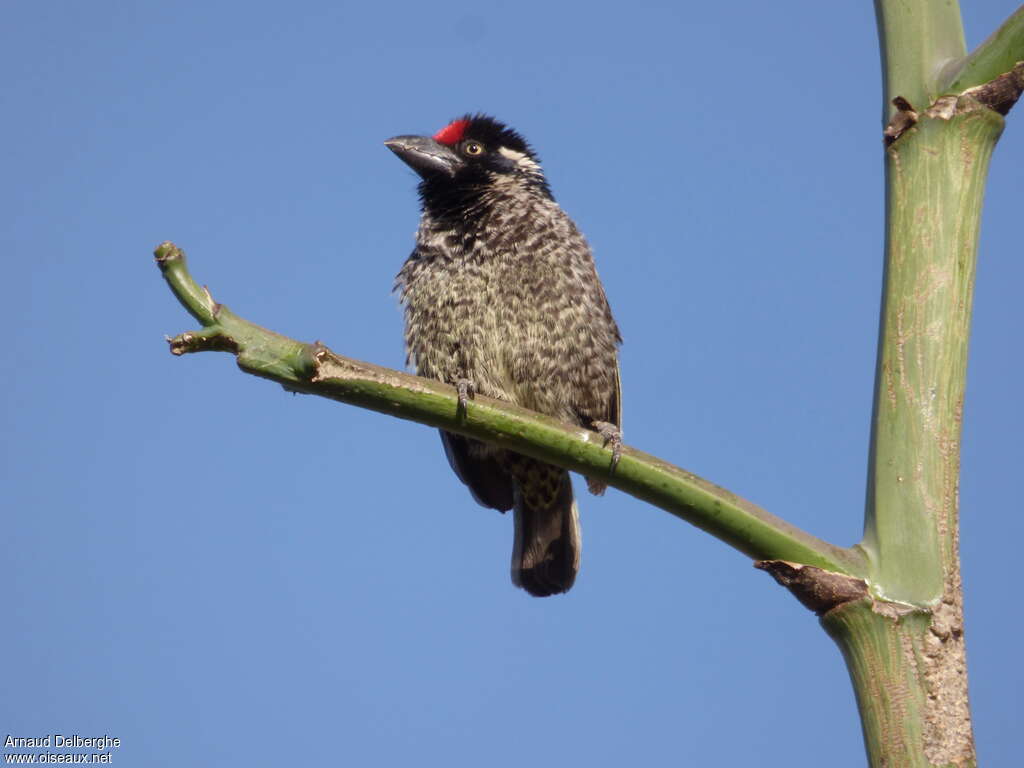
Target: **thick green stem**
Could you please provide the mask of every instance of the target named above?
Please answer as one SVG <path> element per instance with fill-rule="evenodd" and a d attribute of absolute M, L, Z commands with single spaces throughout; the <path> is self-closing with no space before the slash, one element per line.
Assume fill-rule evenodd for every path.
<path fill-rule="evenodd" d="M 906 768 L 933 768 L 937 766 L 971 766 L 975 764 L 968 699 L 962 621 L 958 608 L 945 602 L 936 610 L 923 611 L 860 599 L 835 608 L 822 618 L 822 625 L 840 647 L 850 673 L 862 718 L 864 735 L 872 765 Z"/>
<path fill-rule="evenodd" d="M 870 765 L 875 766 L 975 765 L 975 756 L 968 700 L 958 542 L 958 490 L 961 430 L 975 268 L 981 211 L 989 160 L 1002 129 L 1004 115 L 1019 95 L 1021 78 L 1010 53 L 1020 35 L 1019 13 L 971 57 L 966 57 L 957 3 L 922 0 L 876 0 L 885 78 L 886 152 L 886 256 L 863 547 L 868 560 L 867 597 L 848 601 L 824 614 L 823 625 L 842 650 L 856 693 Z M 963 85 L 987 72 L 990 78 L 969 83 L 976 91 L 947 95 L 951 80 Z"/>
<path fill-rule="evenodd" d="M 877 0 L 886 78 L 886 110 L 893 96 L 900 111 L 886 130 L 886 259 L 863 548 L 869 561 L 868 599 L 851 601 L 826 613 L 822 623 L 843 651 L 856 693 L 871 766 L 973 765 L 975 758 L 968 703 L 958 545 L 958 493 L 961 426 L 979 225 L 988 163 L 1004 122 L 996 110 L 1013 99 L 1014 78 L 989 93 L 938 98 L 949 79 L 940 73 L 962 65 L 962 33 L 956 4 Z"/>
<path fill-rule="evenodd" d="M 990 155 L 1004 123 L 1000 116 L 967 97 L 947 102 L 930 111 L 887 149 L 887 258 L 868 493 L 864 546 L 871 563 L 869 580 L 876 595 L 924 608 L 935 603 L 947 592 L 946 582 L 956 564 L 957 499 L 961 427 L 975 262 L 984 187 Z"/>
<path fill-rule="evenodd" d="M 338 356 L 320 344 L 310 345 L 286 338 L 243 320 L 213 300 L 208 291 L 199 287 L 188 273 L 183 252 L 168 242 L 156 250 L 157 261 L 169 286 L 186 309 L 203 324 L 204 330 L 182 334 L 170 341 L 174 354 L 210 350 L 234 352 L 239 366 L 247 372 L 279 382 L 289 390 L 315 394 L 488 441 L 594 477 L 664 509 L 706 531 L 755 559 L 792 561 L 851 576 L 863 576 L 864 564 L 860 551 L 838 548 L 794 527 L 724 489 L 657 458 L 626 447 L 615 470 L 610 469 L 611 452 L 595 432 L 555 421 L 533 412 L 478 395 L 462 414 L 455 389 L 448 385 Z"/>
<path fill-rule="evenodd" d="M 891 100 L 900 96 L 918 109 L 923 109 L 942 93 L 945 72 L 964 58 L 966 51 L 959 7 L 957 0 L 875 0 L 875 4 L 882 58 L 883 86 L 883 122 L 887 122 L 892 114 Z"/>
<path fill-rule="evenodd" d="M 869 561 L 868 589 L 873 600 L 851 602 L 825 615 L 825 626 L 844 653 L 857 696 L 871 766 L 973 765 L 975 756 L 968 704 L 958 543 L 958 491 L 961 430 L 974 276 L 984 187 L 990 156 L 1005 122 L 999 114 L 969 96 L 946 97 L 908 122 L 887 149 L 887 229 L 886 264 L 863 549 Z"/>

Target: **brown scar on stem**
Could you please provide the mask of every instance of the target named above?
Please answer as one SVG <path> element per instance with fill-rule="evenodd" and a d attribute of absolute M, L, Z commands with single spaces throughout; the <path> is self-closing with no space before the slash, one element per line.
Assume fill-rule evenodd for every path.
<path fill-rule="evenodd" d="M 1024 61 L 1020 61 L 1009 71 L 984 84 L 965 90 L 960 96 L 969 97 L 1000 114 L 1005 116 L 1016 103 L 1024 91 Z"/>
<path fill-rule="evenodd" d="M 883 138 L 886 148 L 896 141 L 901 135 L 912 127 L 918 120 L 918 114 L 904 97 L 898 96 L 891 101 L 897 110 L 883 131 Z"/>
<path fill-rule="evenodd" d="M 812 566 L 780 560 L 755 561 L 754 567 L 767 572 L 782 586 L 786 587 L 803 605 L 820 616 L 837 607 L 846 603 L 866 598 L 868 594 L 866 582 L 862 579 Z"/>

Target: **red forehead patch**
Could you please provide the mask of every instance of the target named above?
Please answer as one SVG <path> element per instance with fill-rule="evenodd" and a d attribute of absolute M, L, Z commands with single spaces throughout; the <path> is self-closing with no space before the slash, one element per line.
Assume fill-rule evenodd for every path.
<path fill-rule="evenodd" d="M 433 138 L 440 143 L 450 145 L 457 143 L 462 139 L 466 130 L 470 123 L 469 119 L 460 119 L 449 124 L 436 133 Z"/>

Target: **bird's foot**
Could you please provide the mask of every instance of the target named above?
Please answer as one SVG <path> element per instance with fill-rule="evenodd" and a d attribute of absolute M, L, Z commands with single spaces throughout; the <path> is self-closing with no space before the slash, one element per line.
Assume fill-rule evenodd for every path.
<path fill-rule="evenodd" d="M 458 414 L 465 418 L 468 406 L 468 401 L 475 396 L 476 392 L 475 384 L 470 379 L 460 378 L 455 383 L 458 393 Z"/>
<path fill-rule="evenodd" d="M 603 438 L 605 447 L 611 445 L 612 453 L 612 457 L 610 470 L 613 474 L 622 455 L 622 434 L 620 429 L 615 425 L 609 422 L 599 421 L 593 421 L 593 427 Z"/>

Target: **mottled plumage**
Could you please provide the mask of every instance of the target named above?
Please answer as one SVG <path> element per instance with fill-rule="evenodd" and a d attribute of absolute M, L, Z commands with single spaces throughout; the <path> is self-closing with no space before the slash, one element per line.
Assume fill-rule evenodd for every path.
<path fill-rule="evenodd" d="M 420 375 L 470 387 L 476 392 L 596 430 L 600 423 L 621 425 L 616 347 L 621 341 L 585 239 L 554 200 L 534 153 L 519 135 L 489 117 L 477 115 L 452 122 L 432 138 L 404 136 L 388 140 L 387 145 L 421 175 L 422 216 L 414 250 L 395 282 L 405 308 L 407 357 Z M 565 591 L 572 586 L 579 563 L 580 546 L 578 516 L 567 471 L 457 435 L 441 432 L 450 465 L 480 504 L 501 510 L 515 509 L 516 536 L 512 566 L 513 582 L 539 597 Z M 598 482 L 590 484 L 595 493 L 604 490 Z"/>

